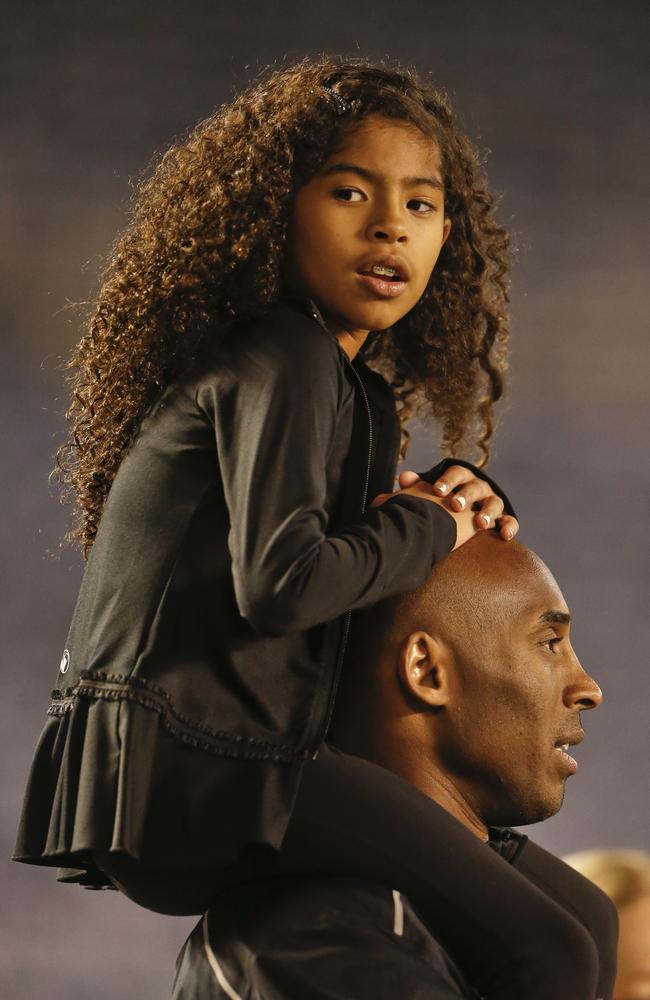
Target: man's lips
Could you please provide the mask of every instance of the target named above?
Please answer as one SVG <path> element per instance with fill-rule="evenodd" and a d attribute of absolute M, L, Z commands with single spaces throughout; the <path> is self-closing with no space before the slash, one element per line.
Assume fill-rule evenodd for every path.
<path fill-rule="evenodd" d="M 574 758 L 568 754 L 568 747 L 580 743 L 584 738 L 584 731 L 581 730 L 560 738 L 555 742 L 554 753 L 558 755 L 559 761 L 569 774 L 577 772 L 578 765 Z"/>

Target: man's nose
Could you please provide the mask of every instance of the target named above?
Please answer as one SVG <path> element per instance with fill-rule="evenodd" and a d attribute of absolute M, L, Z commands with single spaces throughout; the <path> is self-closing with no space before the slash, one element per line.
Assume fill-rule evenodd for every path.
<path fill-rule="evenodd" d="M 596 682 L 584 669 L 575 656 L 575 668 L 571 681 L 565 689 L 564 700 L 567 707 L 585 710 L 596 708 L 602 703 L 603 697 L 602 691 Z"/>

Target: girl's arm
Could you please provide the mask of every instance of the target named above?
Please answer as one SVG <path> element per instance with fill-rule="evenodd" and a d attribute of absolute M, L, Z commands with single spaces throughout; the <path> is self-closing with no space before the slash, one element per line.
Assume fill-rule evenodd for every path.
<path fill-rule="evenodd" d="M 236 599 L 241 613 L 257 630 L 280 635 L 331 620 L 348 610 L 366 607 L 385 597 L 420 586 L 435 563 L 452 550 L 456 539 L 455 517 L 438 503 L 407 494 L 395 497 L 335 534 L 328 534 L 328 518 L 325 510 L 329 457 L 347 386 L 335 339 L 312 320 L 289 310 L 270 314 L 245 331 L 238 344 L 197 389 L 197 403 L 214 425 L 223 486 L 230 517 L 229 543 Z"/>

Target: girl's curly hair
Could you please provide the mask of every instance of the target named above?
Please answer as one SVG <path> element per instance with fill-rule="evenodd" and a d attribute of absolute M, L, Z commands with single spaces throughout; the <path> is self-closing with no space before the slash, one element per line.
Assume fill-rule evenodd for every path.
<path fill-rule="evenodd" d="M 464 445 L 477 446 L 484 465 L 493 428 L 492 404 L 502 396 L 508 334 L 507 316 L 508 235 L 493 217 L 494 201 L 480 168 L 478 154 L 458 126 L 446 96 L 424 84 L 412 73 L 358 60 L 345 62 L 324 58 L 274 72 L 196 126 L 186 139 L 173 145 L 137 189 L 129 223 L 116 241 L 106 267 L 89 328 L 67 364 L 73 400 L 67 414 L 72 434 L 58 452 L 56 472 L 63 488 L 63 499 L 73 498 L 76 514 L 67 537 L 90 549 L 114 475 L 147 412 L 168 385 L 194 365 L 204 341 L 269 303 L 281 293 L 283 264 L 294 192 L 320 168 L 337 144 L 366 116 L 374 114 L 410 122 L 438 144 L 445 186 L 445 213 L 453 222 L 423 298 L 393 329 L 374 333 L 367 342 L 366 357 L 386 375 L 394 390 L 403 427 L 403 455 L 409 442 L 405 423 L 414 412 L 435 417 L 442 423 L 442 450 L 449 455 Z"/>

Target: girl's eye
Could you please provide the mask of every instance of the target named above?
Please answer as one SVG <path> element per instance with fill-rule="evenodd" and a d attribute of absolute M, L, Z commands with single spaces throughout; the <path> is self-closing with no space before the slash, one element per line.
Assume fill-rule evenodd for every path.
<path fill-rule="evenodd" d="M 436 211 L 435 205 L 421 199 L 411 199 L 408 203 L 408 207 L 413 209 L 418 214 L 427 214 Z"/>
<path fill-rule="evenodd" d="M 357 202 L 363 200 L 363 194 L 359 190 L 351 188 L 336 189 L 335 196 L 340 200 L 350 202 Z"/>

